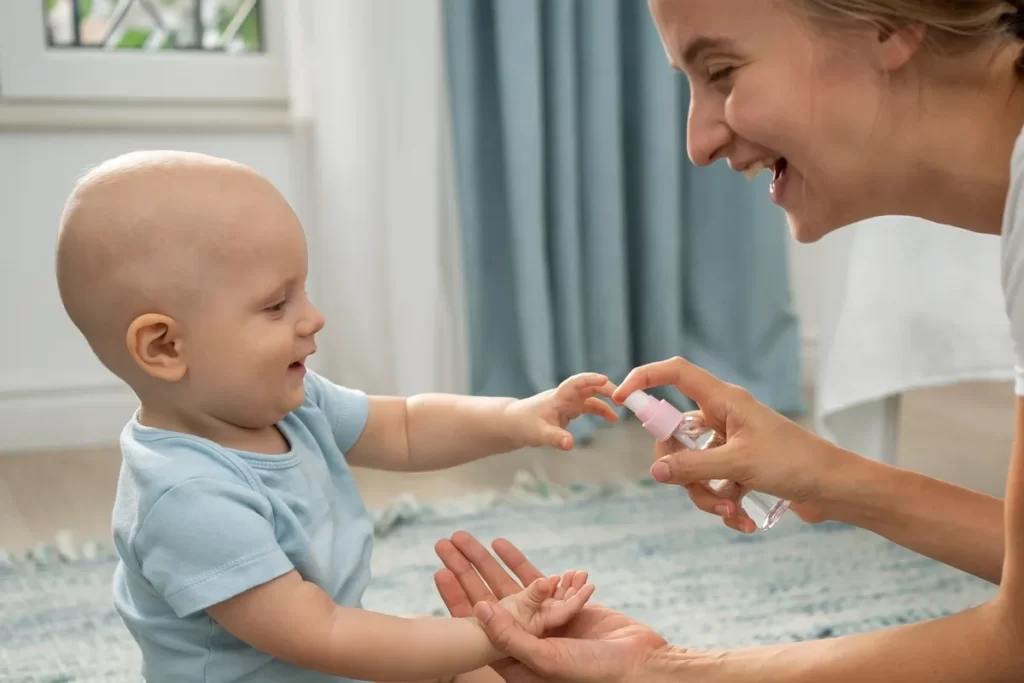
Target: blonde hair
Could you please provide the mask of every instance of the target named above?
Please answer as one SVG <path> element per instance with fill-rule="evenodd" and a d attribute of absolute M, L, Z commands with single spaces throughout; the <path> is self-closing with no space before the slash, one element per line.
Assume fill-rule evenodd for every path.
<path fill-rule="evenodd" d="M 812 17 L 832 22 L 868 22 L 887 32 L 894 32 L 913 26 L 923 27 L 925 31 L 924 40 L 928 47 L 943 55 L 976 48 L 996 40 L 1024 40 L 1024 0 L 798 0 Z"/>

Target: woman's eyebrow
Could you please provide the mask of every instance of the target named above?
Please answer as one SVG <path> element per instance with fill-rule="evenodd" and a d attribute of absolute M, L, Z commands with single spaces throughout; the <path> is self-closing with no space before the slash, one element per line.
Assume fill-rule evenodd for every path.
<path fill-rule="evenodd" d="M 704 52 L 714 49 L 732 49 L 734 44 L 730 39 L 704 36 L 698 36 L 689 43 L 682 55 L 682 61 L 685 66 L 692 67 L 699 59 Z"/>

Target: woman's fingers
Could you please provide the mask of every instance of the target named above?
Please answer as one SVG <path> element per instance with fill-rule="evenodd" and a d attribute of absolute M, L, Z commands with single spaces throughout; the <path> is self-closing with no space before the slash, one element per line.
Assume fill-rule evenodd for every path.
<path fill-rule="evenodd" d="M 613 400 L 619 404 L 624 403 L 627 397 L 635 391 L 664 386 L 674 386 L 691 399 L 702 405 L 710 400 L 717 394 L 729 386 L 706 371 L 680 357 L 670 359 L 642 366 L 631 371 L 613 394 Z"/>
<path fill-rule="evenodd" d="M 501 558 L 517 576 L 521 583 L 512 578 L 484 546 L 468 533 L 460 531 L 451 536 L 451 542 L 469 562 L 493 593 L 500 599 L 519 592 L 523 587 L 544 576 L 519 553 L 522 565 L 519 571 L 503 557 Z"/>
<path fill-rule="evenodd" d="M 745 513 L 741 516 L 736 516 L 723 519 L 723 523 L 727 526 L 739 532 L 747 534 L 753 533 L 757 528 L 756 524 Z"/>
<path fill-rule="evenodd" d="M 483 601 L 496 601 L 497 597 L 488 587 L 477 573 L 472 563 L 456 545 L 450 539 L 444 539 L 435 544 L 435 552 L 464 593 L 470 605 Z M 447 589 L 454 600 L 458 598 L 447 575 L 443 575 L 442 571 L 435 575 L 435 583 L 450 611 L 452 607 L 445 592 Z M 517 586 L 516 592 L 523 587 Z M 445 584 L 439 583 L 439 578 Z"/>
<path fill-rule="evenodd" d="M 513 573 L 523 585 L 527 585 L 537 578 L 544 576 L 525 556 L 515 545 L 505 539 L 500 538 L 492 541 L 492 547 L 499 558 Z M 502 570 L 502 574 L 515 586 L 514 581 Z M 480 549 L 490 558 L 490 554 L 480 545 Z M 472 537 L 466 534 L 471 540 L 476 541 Z M 492 583 L 492 588 L 497 589 Z"/>
<path fill-rule="evenodd" d="M 727 442 L 719 447 L 707 450 L 688 450 L 664 456 L 655 462 L 651 469 L 652 477 L 662 483 L 668 483 L 683 486 L 716 479 L 723 479 L 743 483 L 751 478 L 751 465 L 745 451 L 742 447 Z"/>
<path fill-rule="evenodd" d="M 756 529 L 756 525 L 739 503 L 738 499 L 718 497 L 702 483 L 687 485 L 686 488 L 690 497 L 698 509 L 722 518 L 724 524 L 737 531 L 745 533 L 751 533 Z"/>
<path fill-rule="evenodd" d="M 470 600 L 464 588 L 454 573 L 448 569 L 440 569 L 434 575 L 435 586 L 451 616 L 457 618 L 466 618 L 473 616 L 474 601 Z"/>
<path fill-rule="evenodd" d="M 707 488 L 703 483 L 693 483 L 685 486 L 691 500 L 697 508 L 707 513 L 723 517 L 736 515 L 739 507 L 736 501 L 718 496 Z"/>

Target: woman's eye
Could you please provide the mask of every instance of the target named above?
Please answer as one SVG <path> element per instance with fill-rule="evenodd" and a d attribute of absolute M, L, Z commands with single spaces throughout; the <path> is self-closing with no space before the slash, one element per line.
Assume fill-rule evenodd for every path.
<path fill-rule="evenodd" d="M 731 66 L 708 72 L 708 83 L 716 83 L 726 79 L 732 75 L 736 71 L 736 67 Z"/>

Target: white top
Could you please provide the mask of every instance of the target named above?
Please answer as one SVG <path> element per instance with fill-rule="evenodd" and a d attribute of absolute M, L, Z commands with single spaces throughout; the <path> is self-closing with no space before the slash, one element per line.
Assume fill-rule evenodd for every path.
<path fill-rule="evenodd" d="M 1015 356 L 1015 393 L 1019 396 L 1024 396 L 1024 130 L 1015 143 L 1011 159 L 1011 170 L 1009 188 L 1004 211 L 1002 230 L 1002 284 Z"/>

